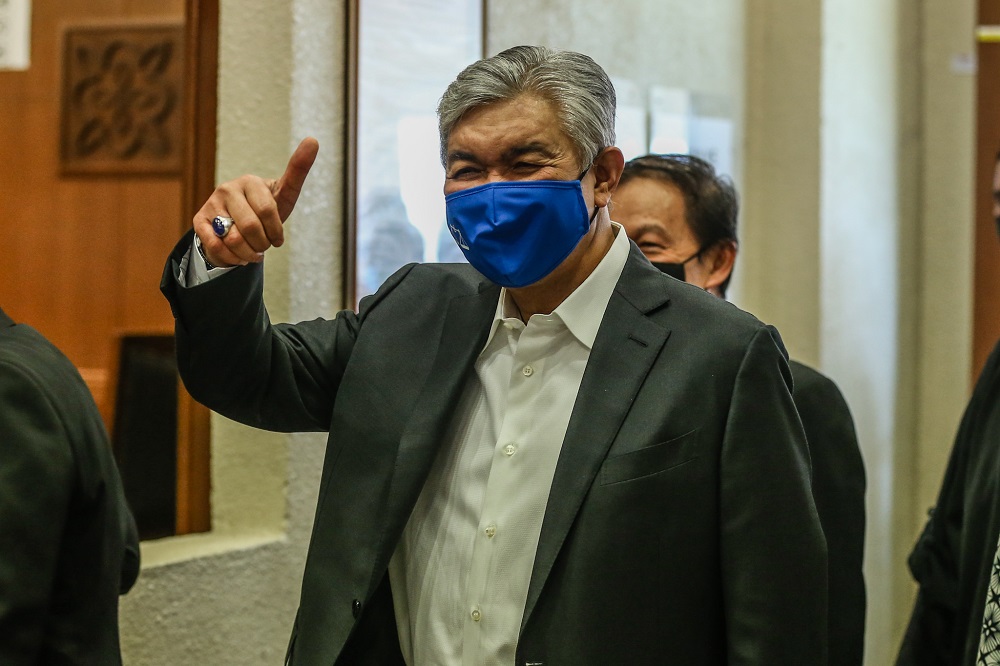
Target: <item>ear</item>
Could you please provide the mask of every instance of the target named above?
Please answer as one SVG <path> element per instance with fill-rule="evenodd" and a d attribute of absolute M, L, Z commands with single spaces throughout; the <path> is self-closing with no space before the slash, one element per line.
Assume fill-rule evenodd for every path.
<path fill-rule="evenodd" d="M 704 288 L 715 295 L 722 296 L 720 286 L 728 279 L 732 272 L 738 249 L 735 241 L 730 240 L 717 243 L 706 251 L 701 260 L 703 264 L 708 270 L 708 276 Z"/>
<path fill-rule="evenodd" d="M 595 177 L 594 205 L 602 208 L 608 205 L 617 186 L 624 167 L 625 159 L 620 149 L 612 146 L 604 149 L 595 157 L 591 171 Z"/>

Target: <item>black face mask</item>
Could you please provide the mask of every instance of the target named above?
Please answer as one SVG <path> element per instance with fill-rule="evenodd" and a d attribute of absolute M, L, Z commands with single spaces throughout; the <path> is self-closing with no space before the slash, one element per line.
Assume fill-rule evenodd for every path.
<path fill-rule="evenodd" d="M 699 249 L 696 253 L 692 255 L 682 262 L 678 263 L 662 262 L 651 261 L 652 265 L 664 273 L 675 279 L 686 282 L 686 272 L 685 265 L 691 261 L 697 258 L 702 254 L 703 250 Z"/>

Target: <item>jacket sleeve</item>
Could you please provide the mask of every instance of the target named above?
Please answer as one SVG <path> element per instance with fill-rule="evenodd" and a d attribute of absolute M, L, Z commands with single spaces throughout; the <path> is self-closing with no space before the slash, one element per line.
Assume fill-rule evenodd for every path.
<path fill-rule="evenodd" d="M 819 666 L 827 663 L 827 552 L 810 486 L 810 463 L 803 430 L 790 393 L 791 376 L 776 330 L 766 327 L 759 329 L 748 346 L 736 378 L 723 442 L 721 476 L 721 544 L 728 655 L 728 665 L 797 666 L 804 664 Z"/>
<path fill-rule="evenodd" d="M 792 363 L 792 375 L 795 383 L 793 397 L 804 427 L 812 463 L 813 494 L 827 543 L 829 558 L 829 662 L 831 666 L 861 664 L 863 660 L 866 599 L 863 564 L 866 516 L 865 509 L 866 474 L 853 420 L 846 401 L 834 382 L 812 369 Z"/>
<path fill-rule="evenodd" d="M 65 425 L 49 394 L 18 366 L 0 362 L 0 663 L 11 666 L 36 664 L 43 643 L 58 561 L 63 548 L 62 539 L 73 487 L 74 463 Z"/>
<path fill-rule="evenodd" d="M 942 528 L 938 525 L 950 519 L 946 517 L 955 508 L 944 505 L 939 501 L 938 507 L 932 510 L 928 521 L 908 561 L 911 572 L 920 586 L 915 603 L 896 662 L 896 666 L 943 666 L 954 662 L 952 656 L 956 654 L 955 631 L 957 587 L 957 565 L 948 546 L 947 528 Z M 946 476 L 946 486 L 952 485 Z"/>
<path fill-rule="evenodd" d="M 208 282 L 189 288 L 181 287 L 176 280 L 181 255 L 190 248 L 191 231 L 177 245 L 164 270 L 160 288 L 170 303 L 174 315 L 179 373 L 193 398 L 227 417 L 250 426 L 275 431 L 328 431 L 334 400 L 366 312 L 382 299 L 408 273 L 408 267 L 398 272 L 375 294 L 363 300 L 360 315 L 346 309 L 330 320 L 321 319 L 295 324 L 272 324 L 263 301 L 263 265 L 253 265 L 237 268 Z"/>

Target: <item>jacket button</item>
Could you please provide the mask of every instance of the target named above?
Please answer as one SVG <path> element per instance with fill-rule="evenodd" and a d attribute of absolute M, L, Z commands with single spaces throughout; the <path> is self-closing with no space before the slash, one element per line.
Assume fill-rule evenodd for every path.
<path fill-rule="evenodd" d="M 361 612 L 362 604 L 359 599 L 354 599 L 352 603 L 352 612 L 354 619 L 358 618 Z"/>

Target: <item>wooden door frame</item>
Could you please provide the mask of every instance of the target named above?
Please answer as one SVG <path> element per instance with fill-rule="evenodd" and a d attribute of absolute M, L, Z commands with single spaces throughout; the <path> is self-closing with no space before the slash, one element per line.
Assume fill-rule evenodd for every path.
<path fill-rule="evenodd" d="M 986 360 L 1000 336 L 1000 259 L 1000 244 L 992 214 L 992 181 L 1000 142 L 1000 82 L 995 78 L 1000 69 L 1000 5 L 994 0 L 979 0 L 977 56 L 979 65 L 977 76 L 977 120 L 976 137 L 974 263 L 973 319 L 973 382 L 978 377 Z"/>
<path fill-rule="evenodd" d="M 185 0 L 185 89 L 184 93 L 185 147 L 182 177 L 182 219 L 178 221 L 180 234 L 185 232 L 192 226 L 190 217 L 213 192 L 215 185 L 219 17 L 219 0 Z M 179 380 L 177 450 L 177 534 L 208 531 L 211 527 L 210 411 L 190 397 Z"/>

